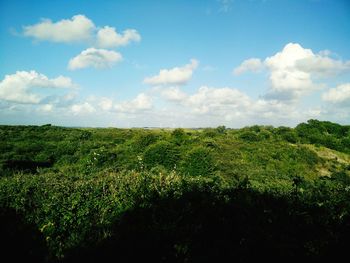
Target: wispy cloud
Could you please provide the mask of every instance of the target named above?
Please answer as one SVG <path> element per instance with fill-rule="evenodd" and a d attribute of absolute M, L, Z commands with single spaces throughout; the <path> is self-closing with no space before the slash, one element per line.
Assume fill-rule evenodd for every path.
<path fill-rule="evenodd" d="M 233 0 L 216 0 L 218 1 L 220 5 L 219 10 L 219 12 L 227 13 L 228 12 L 232 9 Z"/>

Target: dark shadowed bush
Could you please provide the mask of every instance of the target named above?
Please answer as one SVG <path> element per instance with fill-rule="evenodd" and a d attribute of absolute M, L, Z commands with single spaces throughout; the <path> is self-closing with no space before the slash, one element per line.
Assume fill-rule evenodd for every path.
<path fill-rule="evenodd" d="M 28 223 L 25 219 L 25 215 L 18 212 L 14 209 L 4 207 L 0 207 L 0 233 L 1 252 L 0 256 L 2 261 L 15 262 L 45 262 L 49 253 L 45 241 L 44 237 L 40 232 L 35 224 Z"/>
<path fill-rule="evenodd" d="M 175 144 L 180 145 L 184 143 L 188 137 L 188 136 L 183 129 L 179 128 L 178 128 L 174 130 L 173 130 L 171 134 L 171 137 Z"/>
<path fill-rule="evenodd" d="M 254 132 L 252 131 L 246 131 L 242 133 L 239 136 L 240 139 L 248 142 L 255 142 L 260 140 L 259 136 Z"/>

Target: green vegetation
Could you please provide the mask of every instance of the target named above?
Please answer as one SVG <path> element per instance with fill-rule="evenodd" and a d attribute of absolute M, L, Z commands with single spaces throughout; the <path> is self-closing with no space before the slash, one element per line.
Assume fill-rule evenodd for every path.
<path fill-rule="evenodd" d="M 346 254 L 350 238 L 350 126 L 342 126 L 334 123 L 311 120 L 306 123 L 299 124 L 296 128 L 263 126 L 255 126 L 238 129 L 228 129 L 224 126 L 196 130 L 186 129 L 169 130 L 66 128 L 48 125 L 40 126 L 0 126 L 0 219 L 2 243 L 7 245 L 2 249 L 15 260 L 20 257 L 38 262 L 106 262 L 112 258 L 116 261 L 131 262 L 138 256 L 157 262 L 220 262 L 226 259 L 244 262 L 260 259 L 288 261 L 305 259 L 313 261 L 332 260 Z"/>

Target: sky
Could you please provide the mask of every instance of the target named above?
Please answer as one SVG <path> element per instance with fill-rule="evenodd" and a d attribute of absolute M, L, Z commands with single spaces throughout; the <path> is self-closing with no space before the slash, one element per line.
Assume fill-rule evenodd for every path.
<path fill-rule="evenodd" d="M 340 0 L 142 0 L 63 0 L 37 1 L 0 0 L 0 124 L 21 125 L 39 125 L 48 124 L 78 127 L 216 127 L 220 125 L 235 128 L 253 125 L 293 126 L 311 119 L 325 120 L 350 125 L 350 0 Z"/>

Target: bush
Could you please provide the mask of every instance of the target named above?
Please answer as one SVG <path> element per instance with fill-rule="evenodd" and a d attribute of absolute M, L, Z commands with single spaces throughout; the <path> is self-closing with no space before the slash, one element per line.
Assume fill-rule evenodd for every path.
<path fill-rule="evenodd" d="M 158 165 L 161 165 L 170 170 L 174 168 L 179 159 L 179 152 L 175 145 L 166 141 L 160 141 L 147 147 L 143 155 L 143 160 L 145 167 L 145 168 L 150 169 Z"/>
<path fill-rule="evenodd" d="M 182 167 L 181 171 L 185 174 L 187 174 L 193 176 L 208 176 L 212 175 L 215 169 L 214 159 L 211 151 L 209 149 L 200 146 L 193 149 L 188 153 L 183 162 L 181 166 Z"/>
<path fill-rule="evenodd" d="M 298 141 L 298 137 L 294 130 L 290 128 L 286 127 L 281 127 L 277 128 L 276 134 L 282 138 L 282 139 L 291 143 L 297 143 Z"/>
<path fill-rule="evenodd" d="M 219 126 L 216 128 L 216 131 L 220 134 L 225 134 L 226 132 L 226 127 L 223 125 Z"/>
<path fill-rule="evenodd" d="M 175 144 L 179 145 L 183 144 L 188 136 L 183 129 L 179 128 L 178 128 L 173 131 L 172 131 L 171 135 L 172 139 L 173 140 Z"/>
<path fill-rule="evenodd" d="M 114 129 L 79 129 L 55 127 L 0 126 L 0 148 L 3 152 L 0 157 L 0 214 L 2 241 L 15 249 L 7 254 L 15 253 L 22 254 L 30 261 L 32 255 L 40 255 L 36 262 L 42 262 L 43 255 L 49 262 L 101 262 L 113 261 L 129 262 L 139 255 L 154 262 L 207 262 L 226 261 L 249 262 L 257 259 L 308 260 L 314 262 L 327 256 L 334 261 L 334 256 L 347 253 L 350 234 L 350 186 L 348 156 L 344 154 L 303 144 L 292 145 L 286 142 L 312 143 L 338 148 L 345 152 L 349 150 L 349 127 L 311 120 L 297 128 L 256 126 L 233 130 L 216 129 L 192 130 L 186 133 L 181 129 L 176 129 L 171 133 L 166 130 Z M 52 168 L 38 170 L 36 174 L 23 173 L 23 169 L 6 169 L 6 164 L 37 166 L 48 159 L 52 153 L 57 161 Z M 5 253 L 9 251 L 7 246 L 3 246 Z M 12 256 L 14 262 L 17 254 Z"/>
<path fill-rule="evenodd" d="M 136 137 L 133 145 L 136 150 L 140 152 L 140 151 L 144 151 L 146 147 L 154 143 L 158 140 L 158 136 L 155 134 L 151 132 L 143 133 L 143 132 L 139 134 Z"/>
<path fill-rule="evenodd" d="M 239 136 L 239 138 L 245 141 L 250 142 L 255 142 L 260 140 L 259 136 L 254 132 L 250 131 L 246 131 L 242 133 Z"/>
<path fill-rule="evenodd" d="M 215 138 L 218 134 L 218 133 L 217 129 L 209 128 L 204 128 L 202 132 L 204 137 L 206 137 Z"/>

